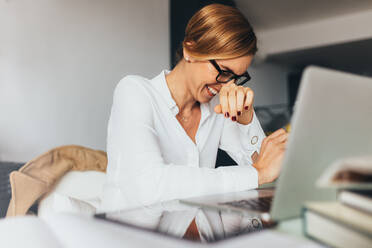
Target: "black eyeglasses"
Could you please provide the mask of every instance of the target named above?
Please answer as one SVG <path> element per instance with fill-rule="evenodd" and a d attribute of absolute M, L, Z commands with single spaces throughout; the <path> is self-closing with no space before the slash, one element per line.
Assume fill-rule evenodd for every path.
<path fill-rule="evenodd" d="M 241 75 L 238 75 L 233 72 L 230 70 L 222 70 L 219 66 L 215 60 L 209 60 L 210 62 L 216 69 L 219 73 L 216 78 L 216 81 L 220 83 L 226 83 L 234 79 L 235 79 L 235 84 L 239 86 L 242 85 L 251 79 L 251 78 L 247 71 Z"/>

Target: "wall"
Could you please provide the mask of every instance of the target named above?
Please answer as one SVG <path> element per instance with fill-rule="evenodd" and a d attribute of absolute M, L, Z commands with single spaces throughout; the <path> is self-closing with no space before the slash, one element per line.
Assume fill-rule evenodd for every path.
<path fill-rule="evenodd" d="M 120 79 L 127 74 L 136 74 L 152 77 L 158 74 L 162 69 L 169 68 L 169 25 L 168 0 L 149 1 L 145 0 L 107 0 L 103 1 L 93 0 L 77 0 L 73 1 L 53 0 L 17 0 L 0 0 L 0 161 L 26 161 L 53 147 L 68 144 L 77 144 L 105 150 L 106 128 L 111 106 L 113 89 Z"/>
<path fill-rule="evenodd" d="M 266 63 L 261 62 L 255 63 L 255 61 L 249 69 L 248 67 L 248 71 L 252 79 L 245 85 L 251 88 L 255 93 L 254 106 L 263 106 L 281 104 L 288 104 L 287 83 L 287 77 L 292 68 L 276 64 L 265 62 Z"/>
<path fill-rule="evenodd" d="M 271 104 L 288 103 L 287 94 L 287 75 L 292 71 L 296 71 L 296 64 L 289 65 L 285 66 L 273 63 L 267 62 L 267 58 L 274 55 L 279 58 L 289 52 L 302 51 L 311 48 L 321 48 L 327 46 L 341 44 L 345 44 L 361 40 L 370 39 L 372 35 L 371 23 L 372 23 L 372 10 L 366 10 L 353 13 L 345 14 L 319 19 L 314 18 L 314 20 L 299 24 L 294 23 L 283 27 L 270 29 L 261 29 L 256 32 L 259 43 L 259 50 L 256 56 L 256 65 L 250 71 L 252 71 L 252 87 L 256 93 L 256 105 L 264 105 Z M 350 57 L 344 56 L 344 67 L 350 67 L 351 64 L 363 63 L 364 58 L 356 58 L 357 61 L 350 61 Z M 307 60 L 318 62 L 323 62 L 328 61 L 328 64 L 332 64 L 332 60 L 339 60 L 340 56 L 338 53 L 335 57 L 321 58 L 323 60 L 319 61 L 315 58 Z M 299 58 L 296 60 L 306 60 L 306 58 Z"/>
<path fill-rule="evenodd" d="M 372 19 L 372 10 L 367 10 L 354 13 L 336 16 L 314 21 L 301 24 L 295 24 L 280 28 L 269 30 L 262 30 L 258 33 L 261 39 L 262 47 L 260 54 L 260 56 L 264 58 L 269 55 L 298 50 L 324 46 L 328 45 L 345 43 L 360 40 L 368 39 L 372 38 L 372 31 L 371 27 Z"/>

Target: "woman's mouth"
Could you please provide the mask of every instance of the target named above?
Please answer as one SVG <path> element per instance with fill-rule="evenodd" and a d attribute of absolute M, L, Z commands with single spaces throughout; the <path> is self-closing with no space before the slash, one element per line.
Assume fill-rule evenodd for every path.
<path fill-rule="evenodd" d="M 218 93 L 216 90 L 208 86 L 206 86 L 207 91 L 209 95 L 213 97 L 214 96 Z"/>

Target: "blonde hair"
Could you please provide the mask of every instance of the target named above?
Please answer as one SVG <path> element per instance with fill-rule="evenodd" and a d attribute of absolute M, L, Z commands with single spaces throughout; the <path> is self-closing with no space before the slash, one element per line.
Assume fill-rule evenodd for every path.
<path fill-rule="evenodd" d="M 178 52 L 178 59 L 183 58 L 182 47 L 186 49 L 190 56 L 198 60 L 223 59 L 229 59 L 249 55 L 254 55 L 257 51 L 257 39 L 253 30 L 248 21 L 238 9 L 226 5 L 218 4 L 211 4 L 204 7 L 194 14 L 187 24 L 185 35 L 181 48 Z"/>

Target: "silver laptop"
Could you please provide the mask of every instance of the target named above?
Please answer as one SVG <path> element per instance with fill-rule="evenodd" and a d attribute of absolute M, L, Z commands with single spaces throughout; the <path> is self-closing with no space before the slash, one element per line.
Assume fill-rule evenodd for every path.
<path fill-rule="evenodd" d="M 304 202 L 309 201 L 336 200 L 336 190 L 316 188 L 315 182 L 327 166 L 336 160 L 351 156 L 368 155 L 372 154 L 372 78 L 365 77 L 318 67 L 311 66 L 306 68 L 303 74 L 300 87 L 291 122 L 292 128 L 288 141 L 287 150 L 283 162 L 281 174 L 276 184 L 275 195 L 273 189 L 261 189 L 221 195 L 207 196 L 180 200 L 184 204 L 235 211 L 256 215 L 265 220 L 272 220 L 276 221 L 299 216 Z"/>

